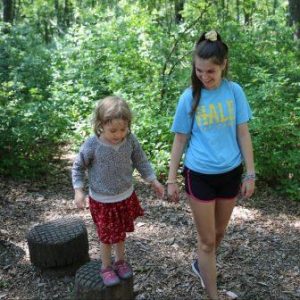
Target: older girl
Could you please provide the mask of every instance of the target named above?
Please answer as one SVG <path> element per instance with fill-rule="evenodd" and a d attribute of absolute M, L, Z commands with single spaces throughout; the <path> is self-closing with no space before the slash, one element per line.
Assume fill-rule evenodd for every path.
<path fill-rule="evenodd" d="M 188 140 L 188 145 L 185 155 L 184 166 L 185 188 L 197 231 L 198 249 L 198 258 L 192 264 L 192 268 L 201 281 L 211 299 L 218 299 L 216 280 L 216 250 L 223 237 L 234 207 L 240 188 L 243 169 L 242 160 L 246 170 L 241 189 L 242 195 L 249 198 L 254 190 L 255 175 L 252 145 L 247 123 L 251 117 L 251 111 L 244 93 L 239 84 L 229 81 L 225 77 L 228 65 L 228 48 L 217 32 L 212 31 L 202 34 L 195 48 L 191 75 L 192 85 L 184 91 L 180 98 L 174 120 L 172 130 L 175 134 L 171 155 L 171 159 L 168 180 L 168 195 L 174 201 L 178 201 L 179 189 L 177 184 L 176 175 L 183 152 Z"/>

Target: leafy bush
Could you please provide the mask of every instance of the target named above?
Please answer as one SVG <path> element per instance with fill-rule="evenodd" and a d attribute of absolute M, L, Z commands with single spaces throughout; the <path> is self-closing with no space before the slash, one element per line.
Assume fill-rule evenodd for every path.
<path fill-rule="evenodd" d="M 256 167 L 259 179 L 266 182 L 293 199 L 299 199 L 299 106 L 300 66 L 296 45 L 293 40 L 292 29 L 285 25 L 285 16 L 282 12 L 275 16 L 267 17 L 263 5 L 258 5 L 258 13 L 253 16 L 253 26 L 243 27 L 230 17 L 225 23 L 225 16 L 203 2 L 187 1 L 183 12 L 184 22 L 177 24 L 171 20 L 170 8 L 172 4 L 166 2 L 161 9 L 139 5 L 139 1 L 132 3 L 121 1 L 115 10 L 104 5 L 89 10 L 77 11 L 76 21 L 63 37 L 53 36 L 53 43 L 46 46 L 35 30 L 27 24 L 13 27 L 10 34 L 0 36 L 0 135 L 0 171 L 10 174 L 22 174 L 27 176 L 47 171 L 48 162 L 52 161 L 62 145 L 71 140 L 75 148 L 91 133 L 90 118 L 96 101 L 110 94 L 120 94 L 128 101 L 135 115 L 133 129 L 160 176 L 166 176 L 173 135 L 169 132 L 179 95 L 189 84 L 191 58 L 193 46 L 200 32 L 215 27 L 230 47 L 230 74 L 232 79 L 238 82 L 244 87 L 255 116 L 250 124 L 254 144 Z"/>
<path fill-rule="evenodd" d="M 264 181 L 280 192 L 296 200 L 300 200 L 299 180 L 300 176 L 299 163 L 300 159 L 299 144 L 299 131 L 300 121 L 299 110 L 300 96 L 299 92 L 300 82 L 300 75 L 299 56 L 297 56 L 297 49 L 292 37 L 292 29 L 278 23 L 267 20 L 265 22 L 261 21 L 258 28 L 246 28 L 246 30 L 232 26 L 228 28 L 229 39 L 237 41 L 231 46 L 233 50 L 231 64 L 233 78 L 243 84 L 255 116 L 250 124 L 254 146 L 256 167 L 260 181 Z"/>
<path fill-rule="evenodd" d="M 51 74 L 49 68 L 49 64 L 51 60 L 50 51 L 44 45 L 39 37 L 30 27 L 20 26 L 12 27 L 9 33 L 0 36 L 0 47 L 6 55 L 6 60 L 1 66 L 0 113 L 0 170 L 2 174 L 18 177 L 35 177 L 47 173 L 52 160 L 59 155 L 60 148 L 64 140 L 63 136 L 68 123 L 60 108 L 59 102 L 51 98 L 47 88 L 51 83 Z"/>

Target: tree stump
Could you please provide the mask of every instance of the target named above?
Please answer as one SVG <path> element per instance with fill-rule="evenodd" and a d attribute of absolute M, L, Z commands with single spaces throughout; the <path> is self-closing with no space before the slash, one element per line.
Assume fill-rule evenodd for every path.
<path fill-rule="evenodd" d="M 103 283 L 100 273 L 101 263 L 98 261 L 92 261 L 82 266 L 79 270 L 77 270 L 75 278 L 75 299 L 78 300 L 128 300 L 134 300 L 133 285 L 133 277 L 126 280 L 121 280 L 121 283 L 115 286 L 111 287 L 106 287 Z"/>
<path fill-rule="evenodd" d="M 74 218 L 62 218 L 39 225 L 32 228 L 27 235 L 27 240 L 29 248 L 30 258 L 31 262 L 36 266 L 43 269 L 49 269 L 62 271 L 65 266 L 69 272 L 73 265 L 77 267 L 73 271 L 73 275 L 78 268 L 89 260 L 89 256 L 88 252 L 89 248 L 88 243 L 88 239 L 86 227 L 83 221 L 79 218 Z"/>

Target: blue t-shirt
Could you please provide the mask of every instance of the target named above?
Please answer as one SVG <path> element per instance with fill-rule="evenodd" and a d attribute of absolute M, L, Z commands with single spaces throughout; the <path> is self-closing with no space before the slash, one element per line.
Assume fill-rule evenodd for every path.
<path fill-rule="evenodd" d="M 218 174 L 227 172 L 238 166 L 242 161 L 242 157 L 239 145 L 237 139 L 237 125 L 248 122 L 252 115 L 248 102 L 242 88 L 236 83 L 224 79 L 218 88 L 210 90 L 201 88 L 201 98 L 195 114 L 192 131 L 191 132 L 192 118 L 190 114 L 193 100 L 191 87 L 186 89 L 180 97 L 175 116 L 171 130 L 175 133 L 191 134 L 189 144 L 185 156 L 184 164 L 190 169 L 200 173 L 209 174 Z"/>

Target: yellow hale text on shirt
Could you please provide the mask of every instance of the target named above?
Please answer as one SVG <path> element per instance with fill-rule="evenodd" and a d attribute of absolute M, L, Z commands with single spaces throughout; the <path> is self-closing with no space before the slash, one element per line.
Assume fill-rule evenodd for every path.
<path fill-rule="evenodd" d="M 226 103 L 218 102 L 215 104 L 212 103 L 206 106 L 205 105 L 201 105 L 197 110 L 196 115 L 196 121 L 199 127 L 207 126 L 209 125 L 227 123 L 234 120 L 235 119 L 234 106 L 233 100 L 227 100 Z"/>

